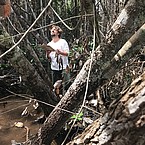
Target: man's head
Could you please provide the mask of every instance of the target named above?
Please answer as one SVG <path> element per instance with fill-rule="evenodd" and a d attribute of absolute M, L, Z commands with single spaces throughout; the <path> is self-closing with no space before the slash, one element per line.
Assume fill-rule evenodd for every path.
<path fill-rule="evenodd" d="M 57 36 L 60 38 L 63 31 L 62 30 L 59 26 L 53 25 L 52 25 L 50 29 L 51 35 L 52 37 Z"/>

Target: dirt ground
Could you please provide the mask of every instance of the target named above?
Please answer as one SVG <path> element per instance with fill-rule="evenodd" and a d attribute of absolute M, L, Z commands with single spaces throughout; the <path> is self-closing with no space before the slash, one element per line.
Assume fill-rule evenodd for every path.
<path fill-rule="evenodd" d="M 42 115 L 42 112 L 38 113 L 39 112 L 33 111 L 35 110 L 32 103 L 29 103 L 29 101 L 18 98 L 9 98 L 11 99 L 1 100 L 0 98 L 0 145 L 10 145 L 12 144 L 11 141 L 14 140 L 18 143 L 24 142 L 28 139 L 33 135 L 37 133 L 38 129 L 42 126 L 40 125 L 42 124 L 34 123 L 34 120 L 36 120 L 36 118 Z M 22 122 L 24 126 L 22 127 L 16 127 L 15 123 L 17 122 Z M 28 112 L 27 114 L 23 116 L 21 115 L 24 110 L 27 106 L 28 108 Z M 28 132 L 29 130 L 29 134 Z"/>

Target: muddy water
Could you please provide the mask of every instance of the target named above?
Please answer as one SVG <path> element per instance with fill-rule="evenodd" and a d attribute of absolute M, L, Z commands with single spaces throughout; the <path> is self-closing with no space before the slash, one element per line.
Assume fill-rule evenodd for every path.
<path fill-rule="evenodd" d="M 29 137 L 37 133 L 38 129 L 42 126 L 39 124 L 37 124 L 33 122 L 38 116 L 42 115 L 42 112 L 39 113 L 34 111 L 33 104 L 29 103 L 28 100 L 23 100 L 19 98 L 9 98 L 11 99 L 4 100 L 0 100 L 0 145 L 11 145 L 11 141 L 14 140 L 19 143 L 21 142 L 25 142 Z M 24 111 L 25 107 L 28 107 L 28 112 L 25 116 L 21 116 L 22 112 Z M 25 125 L 22 127 L 16 127 L 15 124 L 17 122 L 21 122 Z M 29 130 L 29 134 L 28 132 Z"/>

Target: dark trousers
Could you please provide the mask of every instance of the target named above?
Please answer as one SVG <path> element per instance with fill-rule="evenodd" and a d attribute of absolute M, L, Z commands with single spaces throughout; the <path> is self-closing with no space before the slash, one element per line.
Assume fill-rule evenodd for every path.
<path fill-rule="evenodd" d="M 52 80 L 53 84 L 58 80 L 62 80 L 63 79 L 62 76 L 62 70 L 52 70 Z"/>
<path fill-rule="evenodd" d="M 60 80 L 64 79 L 62 77 L 62 70 L 58 70 L 57 72 L 57 70 L 53 70 L 52 73 L 52 79 L 53 85 L 56 81 Z M 57 94 L 55 95 L 58 95 L 63 93 L 63 89 L 62 84 L 59 88 L 59 91 L 54 92 Z"/>

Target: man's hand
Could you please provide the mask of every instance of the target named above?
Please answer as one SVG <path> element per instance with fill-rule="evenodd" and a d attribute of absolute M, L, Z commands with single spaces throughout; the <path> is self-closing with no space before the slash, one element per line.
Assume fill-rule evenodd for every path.
<path fill-rule="evenodd" d="M 56 54 L 61 54 L 61 52 L 58 48 L 56 51 Z"/>
<path fill-rule="evenodd" d="M 60 55 L 59 54 L 66 56 L 68 56 L 68 53 L 63 51 L 60 51 L 58 48 L 56 51 L 56 54 Z"/>

